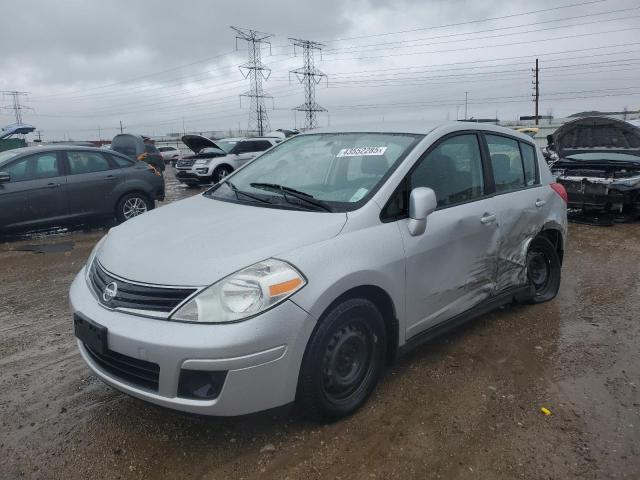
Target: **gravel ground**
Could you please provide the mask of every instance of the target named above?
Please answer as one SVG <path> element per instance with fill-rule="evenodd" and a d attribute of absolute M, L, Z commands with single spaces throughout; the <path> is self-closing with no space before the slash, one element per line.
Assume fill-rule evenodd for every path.
<path fill-rule="evenodd" d="M 22 237 L 0 245 L 0 478 L 86 479 L 163 478 L 206 479 L 243 478 L 339 478 L 346 479 L 399 478 L 566 479 L 640 478 L 640 323 L 640 226 L 631 224 L 605 228 L 571 225 L 560 293 L 554 301 L 542 305 L 507 307 L 485 316 L 414 351 L 388 370 L 366 407 L 346 420 L 327 425 L 310 422 L 292 406 L 249 416 L 225 419 L 193 416 L 153 406 L 113 390 L 96 379 L 82 361 L 75 347 L 67 296 L 70 283 L 105 230 L 98 229 Z M 168 202 L 197 192 L 179 186 L 168 172 Z M 59 251 L 44 254 L 18 250 L 29 244 L 57 245 Z M 549 417 L 539 413 L 542 406 L 553 412 Z"/>

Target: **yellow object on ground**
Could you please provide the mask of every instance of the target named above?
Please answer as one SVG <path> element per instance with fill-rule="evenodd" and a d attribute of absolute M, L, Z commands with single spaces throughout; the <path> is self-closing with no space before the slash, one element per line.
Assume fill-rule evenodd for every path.
<path fill-rule="evenodd" d="M 545 407 L 541 407 L 540 410 L 540 411 L 543 415 L 548 416 L 552 414 L 550 410 Z"/>

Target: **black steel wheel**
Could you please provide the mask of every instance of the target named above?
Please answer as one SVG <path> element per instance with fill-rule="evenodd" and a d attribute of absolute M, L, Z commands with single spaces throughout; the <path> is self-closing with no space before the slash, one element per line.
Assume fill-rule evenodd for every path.
<path fill-rule="evenodd" d="M 298 400 L 307 415 L 317 418 L 339 418 L 351 414 L 363 404 L 374 389 L 383 368 L 386 348 L 386 335 L 384 321 L 379 311 L 371 301 L 354 297 L 331 308 L 319 323 L 307 346 L 301 370 L 298 389 Z"/>
<path fill-rule="evenodd" d="M 530 303 L 540 303 L 548 301 L 555 298 L 559 289 L 561 278 L 561 266 L 557 251 L 547 238 L 541 237 L 536 237 L 531 243 L 527 254 L 526 261 L 527 278 L 529 283 L 532 287 L 534 293 L 530 299 Z"/>

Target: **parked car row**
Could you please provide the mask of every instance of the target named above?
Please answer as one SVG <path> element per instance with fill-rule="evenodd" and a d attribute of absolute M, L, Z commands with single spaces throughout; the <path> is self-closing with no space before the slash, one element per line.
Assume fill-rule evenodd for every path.
<path fill-rule="evenodd" d="M 270 149 L 277 142 L 263 139 L 212 142 L 202 137 L 187 138 L 195 153 L 192 165 L 178 167 L 183 179 L 220 181 L 207 191 L 136 218 L 112 229 L 96 246 L 71 286 L 70 297 L 77 345 L 84 360 L 102 381 L 132 396 L 178 410 L 211 415 L 239 415 L 275 407 L 297 400 L 309 415 L 334 418 L 348 415 L 361 407 L 373 391 L 385 365 L 421 343 L 476 316 L 509 303 L 541 303 L 557 296 L 567 229 L 566 191 L 556 182 L 531 137 L 493 125 L 454 122 L 399 125 L 383 124 L 302 133 Z M 239 170 L 241 153 L 253 154 L 263 146 L 268 150 Z M 223 177 L 213 175 L 222 164 L 232 168 Z"/>

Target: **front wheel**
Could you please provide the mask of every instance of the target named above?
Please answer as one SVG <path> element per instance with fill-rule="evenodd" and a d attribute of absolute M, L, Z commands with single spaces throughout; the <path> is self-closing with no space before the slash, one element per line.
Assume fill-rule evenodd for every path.
<path fill-rule="evenodd" d="M 216 167 L 212 175 L 212 182 L 215 184 L 220 182 L 228 175 L 233 171 L 230 167 L 223 165 L 220 166 Z"/>
<path fill-rule="evenodd" d="M 560 286 L 561 276 L 561 265 L 558 254 L 556 250 L 549 240 L 543 237 L 536 237 L 530 244 L 526 259 L 527 278 L 534 291 L 533 295 L 529 300 L 530 303 L 542 303 L 551 300 L 556 296 Z"/>
<path fill-rule="evenodd" d="M 118 223 L 122 223 L 153 208 L 153 204 L 144 194 L 138 193 L 131 193 L 122 197 L 118 203 L 116 209 L 116 216 Z"/>
<path fill-rule="evenodd" d="M 306 414 L 312 417 L 333 419 L 343 417 L 352 413 L 362 406 L 378 382 L 384 363 L 386 347 L 386 337 L 383 317 L 374 304 L 368 300 L 356 298 L 347 300 L 332 308 L 320 323 L 309 342 L 304 357 L 300 374 L 297 397 Z"/>

